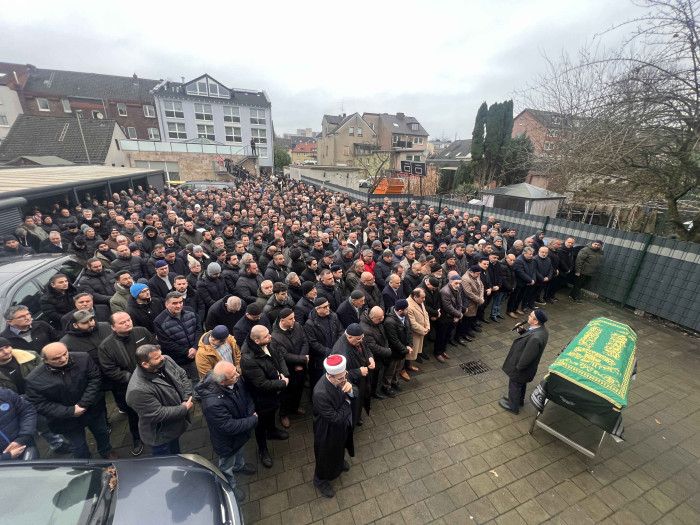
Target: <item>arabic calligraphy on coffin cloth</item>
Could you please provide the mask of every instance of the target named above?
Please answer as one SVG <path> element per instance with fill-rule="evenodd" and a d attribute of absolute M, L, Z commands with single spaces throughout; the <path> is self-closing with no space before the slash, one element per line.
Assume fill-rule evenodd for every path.
<path fill-rule="evenodd" d="M 636 335 L 632 329 L 626 325 L 606 318 L 596 318 L 591 321 L 567 347 L 549 368 L 550 373 L 556 374 L 573 383 L 606 399 L 618 408 L 626 407 L 629 388 L 635 360 Z"/>

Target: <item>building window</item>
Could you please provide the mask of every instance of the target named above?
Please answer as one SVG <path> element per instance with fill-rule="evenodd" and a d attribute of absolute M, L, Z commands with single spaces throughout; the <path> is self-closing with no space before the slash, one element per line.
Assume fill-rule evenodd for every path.
<path fill-rule="evenodd" d="M 413 137 L 412 139 L 412 143 L 414 144 L 418 144 L 422 145 L 423 143 L 423 138 L 421 137 Z"/>
<path fill-rule="evenodd" d="M 549 151 L 554 149 L 554 143 L 552 142 L 547 141 L 545 142 L 544 143 L 544 149 L 545 151 Z"/>
<path fill-rule="evenodd" d="M 349 127 L 349 134 L 350 136 L 354 136 L 354 127 Z"/>
<path fill-rule="evenodd" d="M 419 127 L 418 123 L 412 123 L 411 126 L 411 130 L 414 131 L 418 131 Z"/>
<path fill-rule="evenodd" d="M 151 105 L 144 105 L 143 108 L 144 116 L 147 118 L 155 118 L 155 110 L 153 106 Z"/>
<path fill-rule="evenodd" d="M 268 155 L 268 148 L 264 147 L 258 147 L 260 148 L 256 148 L 256 150 L 258 157 L 261 157 L 266 158 Z"/>
<path fill-rule="evenodd" d="M 71 113 L 71 110 L 70 101 L 66 99 L 62 99 L 61 101 L 63 109 L 65 113 Z"/>
<path fill-rule="evenodd" d="M 167 100 L 164 101 L 165 115 L 168 118 L 177 118 L 184 119 L 184 113 L 181 101 L 171 101 Z"/>
<path fill-rule="evenodd" d="M 205 138 L 211 140 L 215 140 L 215 133 L 213 125 L 204 125 L 198 124 L 197 126 L 198 138 Z"/>
<path fill-rule="evenodd" d="M 518 120 L 518 124 L 521 126 L 525 125 L 524 124 L 524 120 L 522 118 Z"/>
<path fill-rule="evenodd" d="M 76 109 L 75 112 L 74 112 L 78 119 L 79 118 L 83 118 L 83 114 L 81 109 Z"/>
<path fill-rule="evenodd" d="M 91 113 L 91 118 L 95 119 L 99 119 L 103 117 L 102 113 L 98 110 L 92 110 Z"/>
<path fill-rule="evenodd" d="M 407 155 L 406 159 L 409 161 L 418 162 L 422 161 L 421 160 L 421 156 L 419 155 Z"/>
<path fill-rule="evenodd" d="M 174 139 L 186 139 L 187 137 L 185 125 L 184 123 L 174 122 L 168 122 L 168 134 L 169 138 Z"/>
<path fill-rule="evenodd" d="M 265 125 L 266 123 L 265 114 L 265 110 L 261 109 L 250 109 L 250 120 L 251 124 L 256 125 Z"/>
<path fill-rule="evenodd" d="M 148 128 L 148 134 L 149 140 L 156 140 L 156 141 L 160 140 L 160 134 L 158 128 Z"/>
<path fill-rule="evenodd" d="M 549 129 L 546 136 L 555 138 L 558 137 L 558 130 Z"/>
<path fill-rule="evenodd" d="M 348 156 L 350 155 L 349 146 L 344 146 L 344 148 L 343 152 L 344 156 Z"/>
<path fill-rule="evenodd" d="M 225 140 L 229 142 L 242 143 L 242 138 L 241 127 L 229 126 L 225 126 Z"/>
<path fill-rule="evenodd" d="M 137 135 L 136 128 L 134 127 L 128 127 L 127 130 L 129 139 L 137 139 Z"/>
<path fill-rule="evenodd" d="M 121 116 L 127 116 L 127 109 L 126 104 L 122 103 L 118 103 L 117 105 L 118 115 Z"/>
<path fill-rule="evenodd" d="M 560 125 L 561 123 L 561 118 L 558 116 L 552 116 L 552 123 L 556 125 Z"/>
<path fill-rule="evenodd" d="M 395 146 L 399 141 L 399 136 L 397 135 L 392 135 L 392 141 Z"/>
<path fill-rule="evenodd" d="M 204 104 L 194 103 L 195 113 L 195 118 L 198 120 L 205 120 L 212 121 L 213 119 L 212 106 L 209 104 Z"/>
<path fill-rule="evenodd" d="M 0 115 L 0 126 L 9 126 L 8 120 L 6 116 L 4 115 Z"/>
<path fill-rule="evenodd" d="M 238 107 L 227 106 L 223 106 L 224 118 L 224 122 L 240 123 L 240 112 Z"/>
<path fill-rule="evenodd" d="M 266 130 L 264 129 L 251 129 L 251 133 L 252 137 L 256 144 L 265 144 L 267 143 L 266 134 Z"/>
<path fill-rule="evenodd" d="M 36 99 L 39 111 L 50 111 L 50 109 L 48 101 L 46 98 L 38 98 Z"/>
<path fill-rule="evenodd" d="M 363 131 L 362 127 L 357 127 L 357 135 L 358 137 L 362 137 L 363 135 Z"/>
<path fill-rule="evenodd" d="M 374 130 L 374 125 L 373 123 L 369 123 L 370 129 Z"/>

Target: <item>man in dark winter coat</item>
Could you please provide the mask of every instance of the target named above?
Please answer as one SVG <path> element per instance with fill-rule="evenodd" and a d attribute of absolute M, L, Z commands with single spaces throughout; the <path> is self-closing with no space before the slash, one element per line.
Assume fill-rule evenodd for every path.
<path fill-rule="evenodd" d="M 329 301 L 331 310 L 335 313 L 343 300 L 343 296 L 341 291 L 335 282 L 332 272 L 329 270 L 322 270 L 320 277 L 320 281 L 316 284 L 317 292 L 317 296 L 325 298 Z"/>
<path fill-rule="evenodd" d="M 350 470 L 350 464 L 343 458 L 346 448 L 350 457 L 354 457 L 353 428 L 353 413 L 359 391 L 347 380 L 346 367 L 346 357 L 331 354 L 324 362 L 325 378 L 318 382 L 313 390 L 314 424 L 314 452 L 316 465 L 314 475 L 314 484 L 324 496 L 330 498 L 335 494 L 330 482 L 338 477 L 342 472 Z"/>
<path fill-rule="evenodd" d="M 288 287 L 285 283 L 277 282 L 273 286 L 273 294 L 268 300 L 263 309 L 263 311 L 267 316 L 271 323 L 274 323 L 277 319 L 281 310 L 285 308 L 293 309 L 294 303 L 288 294 Z"/>
<path fill-rule="evenodd" d="M 383 392 L 390 397 L 395 397 L 395 390 L 401 390 L 398 381 L 399 376 L 406 381 L 411 380 L 404 368 L 405 359 L 412 350 L 413 333 L 410 320 L 405 311 L 409 307 L 407 299 L 401 299 L 388 311 L 384 322 L 384 326 L 387 336 L 388 342 L 392 352 L 391 358 L 387 361 L 383 379 Z"/>
<path fill-rule="evenodd" d="M 317 290 L 314 282 L 304 282 L 302 285 L 302 297 L 296 304 L 294 310 L 297 321 L 303 326 L 308 318 L 309 314 L 314 308 L 314 301 L 317 296 Z"/>
<path fill-rule="evenodd" d="M 267 266 L 264 276 L 265 280 L 270 280 L 274 283 L 285 283 L 285 280 L 289 272 L 285 264 L 285 258 L 283 252 L 277 252 Z"/>
<path fill-rule="evenodd" d="M 85 428 L 89 428 L 95 438 L 100 455 L 107 459 L 114 459 L 118 457 L 111 449 L 104 396 L 101 386 L 101 372 L 87 353 L 70 353 L 64 344 L 59 342 L 46 345 L 42 350 L 43 364 L 32 371 L 26 379 L 26 397 L 34 406 L 38 412 L 46 417 L 52 431 L 62 434 L 69 439 L 73 455 L 77 458 L 90 458 L 91 454 L 86 441 Z"/>
<path fill-rule="evenodd" d="M 346 328 L 351 324 L 360 322 L 360 318 L 363 312 L 367 310 L 365 303 L 365 295 L 359 290 L 354 290 L 348 299 L 343 301 L 336 312 L 337 316 L 344 328 Z"/>
<path fill-rule="evenodd" d="M 40 299 L 40 304 L 44 320 L 56 329 L 61 330 L 61 317 L 74 309 L 74 304 L 72 298 L 77 292 L 76 288 L 70 283 L 67 276 L 63 274 L 57 273 L 49 281 L 49 286 L 46 292 Z"/>
<path fill-rule="evenodd" d="M 385 309 L 384 301 L 380 290 L 375 283 L 375 279 L 373 274 L 369 272 L 362 272 L 360 284 L 357 286 L 357 290 L 361 291 L 365 297 L 365 304 L 369 310 L 375 306 L 379 306 L 383 309 Z"/>
<path fill-rule="evenodd" d="M 156 274 L 149 280 L 147 284 L 152 296 L 163 300 L 174 289 L 173 285 L 176 274 L 170 271 L 167 263 L 165 260 L 156 262 L 155 266 Z"/>
<path fill-rule="evenodd" d="M 382 252 L 382 257 L 376 265 L 375 264 L 374 274 L 377 286 L 383 290 L 388 283 L 388 279 L 392 272 L 392 265 L 393 253 L 388 249 Z"/>
<path fill-rule="evenodd" d="M 209 310 L 206 317 L 205 326 L 206 330 L 212 330 L 215 326 L 222 325 L 226 326 L 233 333 L 233 328 L 240 319 L 246 314 L 240 298 L 233 295 L 226 295 L 225 297 L 217 301 Z"/>
<path fill-rule="evenodd" d="M 22 304 L 9 307 L 4 313 L 4 317 L 7 327 L 0 333 L 0 337 L 4 337 L 10 341 L 12 347 L 27 350 L 32 350 L 36 352 L 40 352 L 44 346 L 52 342 L 58 341 L 60 337 L 60 332 L 56 330 L 50 325 L 42 321 L 34 321 L 28 308 Z"/>
<path fill-rule="evenodd" d="M 146 344 L 138 347 L 136 351 L 136 358 L 139 364 L 131 376 L 126 394 L 126 402 L 137 413 L 139 420 L 138 424 L 140 437 L 150 447 L 152 456 L 181 454 L 179 438 L 187 429 L 190 423 L 189 411 L 193 406 L 191 385 L 186 373 L 168 356 L 163 355 L 158 346 Z"/>
<path fill-rule="evenodd" d="M 195 357 L 198 347 L 198 343 L 203 333 L 201 326 L 197 321 L 196 316 L 193 312 L 184 309 L 183 296 L 177 292 L 171 292 L 166 296 L 165 309 L 155 320 L 155 331 L 162 351 L 173 359 L 176 364 L 183 368 L 192 382 L 194 387 L 199 378 L 195 362 Z"/>
<path fill-rule="evenodd" d="M 255 432 L 261 463 L 267 468 L 271 468 L 274 463 L 267 446 L 267 439 L 287 440 L 289 435 L 286 431 L 276 428 L 275 423 L 275 413 L 280 404 L 281 392 L 289 385 L 288 370 L 284 359 L 280 351 L 270 346 L 271 338 L 268 328 L 262 326 L 254 326 L 242 347 L 241 365 L 243 376 L 252 396 L 258 416 L 258 423 Z"/>
<path fill-rule="evenodd" d="M 604 255 L 602 248 L 603 244 L 602 240 L 595 240 L 579 251 L 575 264 L 575 281 L 570 296 L 571 299 L 578 303 L 582 302 L 580 298 L 580 290 L 585 287 L 597 272 L 602 263 Z"/>
<path fill-rule="evenodd" d="M 516 257 L 515 265 L 516 283 L 515 296 L 513 300 L 513 311 L 521 316 L 525 313 L 519 308 L 534 308 L 533 300 L 534 298 L 536 279 L 536 271 L 533 259 L 534 250 L 529 247 L 525 247 L 522 254 Z"/>
<path fill-rule="evenodd" d="M 546 304 L 545 300 L 548 292 L 549 285 L 554 275 L 554 269 L 550 258 L 549 257 L 549 250 L 545 245 L 539 248 L 538 252 L 533 258 L 536 276 L 535 292 L 534 303 L 541 305 L 545 305 Z"/>
<path fill-rule="evenodd" d="M 226 285 L 229 294 L 236 294 L 236 286 L 240 273 L 240 269 L 238 265 L 238 255 L 234 253 L 227 253 L 227 257 L 225 262 L 222 266 L 222 277 Z"/>
<path fill-rule="evenodd" d="M 316 382 L 324 375 L 323 361 L 330 354 L 334 344 L 344 330 L 336 314 L 330 310 L 330 305 L 328 300 L 324 297 L 317 297 L 314 301 L 314 308 L 310 313 L 308 319 L 304 325 L 304 329 L 309 343 L 309 351 L 310 357 L 309 364 L 310 386 L 312 392 Z"/>
<path fill-rule="evenodd" d="M 226 285 L 221 275 L 221 268 L 220 264 L 216 262 L 211 262 L 207 267 L 207 274 L 198 282 L 197 289 L 197 296 L 200 302 L 204 304 L 206 311 L 213 306 L 215 302 L 223 298 L 228 294 Z"/>
<path fill-rule="evenodd" d="M 281 353 L 286 363 L 289 374 L 289 384 L 282 394 L 281 404 L 279 413 L 282 427 L 289 428 L 290 424 L 289 414 L 305 414 L 306 410 L 300 407 L 300 402 L 305 381 L 309 357 L 309 345 L 303 327 L 296 321 L 294 312 L 289 308 L 285 308 L 280 311 L 279 317 L 273 326 L 270 345 Z"/>
<path fill-rule="evenodd" d="M 70 327 L 73 321 L 73 314 L 77 311 L 88 311 L 94 315 L 97 322 L 109 322 L 110 311 L 109 306 L 102 304 L 95 304 L 91 293 L 82 291 L 73 296 L 73 300 L 75 308 L 61 318 L 61 327 L 64 332 L 70 329 Z"/>
<path fill-rule="evenodd" d="M 160 298 L 151 296 L 150 289 L 147 285 L 140 283 L 136 283 L 130 287 L 130 297 L 126 311 L 130 316 L 132 321 L 135 326 L 143 327 L 153 333 L 155 331 L 154 320 L 163 312 L 165 308 Z"/>
<path fill-rule="evenodd" d="M 385 317 L 384 312 L 380 307 L 377 306 L 369 310 L 364 311 L 361 316 L 360 325 L 365 336 L 364 343 L 375 359 L 375 368 L 371 371 L 370 376 L 372 396 L 378 399 L 383 399 L 386 397 L 381 393 L 382 381 L 386 362 L 390 359 L 392 354 L 389 346 L 388 339 L 383 322 Z"/>
<path fill-rule="evenodd" d="M 38 450 L 35 446 L 33 437 L 36 430 L 37 420 L 37 413 L 32 404 L 11 389 L 0 387 L 0 430 L 0 461 L 16 459 L 38 459 Z"/>
<path fill-rule="evenodd" d="M 109 305 L 109 302 L 114 292 L 114 284 L 116 281 L 116 275 L 110 270 L 104 270 L 102 263 L 99 259 L 93 258 L 88 260 L 86 268 L 77 282 L 76 287 L 83 291 L 91 293 L 95 304 Z"/>
<path fill-rule="evenodd" d="M 263 314 L 263 309 L 258 303 L 253 303 L 246 306 L 245 313 L 233 327 L 233 334 L 236 341 L 245 341 L 253 327 L 257 325 L 261 325 L 267 327 L 270 331 L 272 327 L 267 316 Z"/>
<path fill-rule="evenodd" d="M 131 254 L 129 247 L 125 245 L 121 245 L 117 247 L 117 258 L 110 263 L 110 268 L 115 274 L 123 270 L 129 271 L 135 281 L 145 276 L 143 258 Z"/>
<path fill-rule="evenodd" d="M 154 345 L 156 340 L 152 332 L 142 327 L 135 327 L 129 314 L 125 312 L 117 312 L 111 316 L 110 322 L 112 333 L 101 342 L 98 348 L 99 365 L 103 375 L 111 384 L 111 389 L 117 406 L 127 414 L 129 429 L 132 436 L 132 455 L 136 456 L 140 455 L 143 449 L 138 427 L 138 415 L 126 402 L 126 393 L 129 381 L 134 371 L 139 365 L 136 355 L 136 349 L 143 345 Z"/>
<path fill-rule="evenodd" d="M 524 404 L 526 384 L 533 380 L 537 372 L 537 368 L 546 346 L 548 339 L 548 331 L 544 325 L 548 319 L 544 311 L 539 309 L 531 312 L 528 318 L 529 330 L 522 326 L 518 328 L 519 335 L 513 343 L 503 365 L 502 369 L 509 377 L 508 395 L 498 402 L 501 407 L 517 415 Z"/>
<path fill-rule="evenodd" d="M 263 280 L 263 276 L 258 273 L 258 266 L 256 262 L 252 261 L 248 261 L 242 270 L 236 285 L 237 294 L 236 295 L 240 297 L 249 305 L 257 301 L 257 292 Z"/>
<path fill-rule="evenodd" d="M 73 321 L 65 335 L 61 338 L 60 342 L 70 349 L 71 354 L 80 353 L 85 353 L 89 354 L 95 364 L 99 369 L 99 363 L 98 348 L 101 342 L 111 334 L 111 330 L 109 324 L 104 322 L 97 323 L 94 314 L 86 311 L 78 310 L 73 315 Z"/>
<path fill-rule="evenodd" d="M 371 371 L 376 368 L 374 357 L 368 347 L 363 343 L 364 335 L 362 328 L 359 324 L 351 324 L 335 343 L 331 353 L 336 355 L 340 355 L 346 358 L 347 379 L 358 389 L 357 400 L 353 414 L 353 425 L 363 425 L 362 408 L 369 414 L 371 406 Z"/>
<path fill-rule="evenodd" d="M 400 277 L 396 274 L 391 274 L 387 280 L 387 283 L 382 291 L 382 295 L 384 306 L 386 311 L 395 306 L 396 302 L 401 299 L 406 299 Z"/>
<path fill-rule="evenodd" d="M 254 465 L 245 463 L 242 451 L 244 445 L 250 439 L 251 431 L 258 424 L 258 418 L 253 401 L 235 365 L 222 360 L 203 378 L 197 388 L 202 404 L 202 411 L 207 421 L 212 447 L 219 457 L 218 468 L 224 474 L 233 490 L 237 501 L 241 503 L 245 498 L 245 492 L 236 486 L 235 474 L 252 475 L 257 471 Z"/>

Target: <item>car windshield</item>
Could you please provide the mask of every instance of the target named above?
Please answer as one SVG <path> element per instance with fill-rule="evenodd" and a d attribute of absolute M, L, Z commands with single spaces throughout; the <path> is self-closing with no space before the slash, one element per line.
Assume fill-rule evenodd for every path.
<path fill-rule="evenodd" d="M 74 525 L 80 523 L 86 523 L 90 515 L 93 504 L 97 502 L 103 487 L 104 468 L 40 467 L 31 468 L 24 466 L 2 468 L 2 500 L 9 502 L 17 502 L 26 501 L 27 505 L 3 505 L 2 523 L 31 524 Z M 31 502 L 27 500 L 27 494 L 31 494 Z"/>

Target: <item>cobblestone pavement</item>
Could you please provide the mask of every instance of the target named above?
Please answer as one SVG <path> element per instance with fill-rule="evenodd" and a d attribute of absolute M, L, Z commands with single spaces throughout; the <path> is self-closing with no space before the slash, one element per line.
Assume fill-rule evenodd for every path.
<path fill-rule="evenodd" d="M 576 525 L 603 523 L 626 525 L 641 523 L 699 524 L 700 516 L 700 343 L 692 338 L 594 299 L 577 305 L 566 299 L 548 307 L 550 339 L 536 381 L 529 385 L 525 407 L 517 417 L 503 411 L 496 403 L 506 393 L 507 377 L 499 370 L 513 338 L 511 320 L 484 326 L 484 332 L 466 349 L 447 348 L 453 358 L 443 365 L 431 359 L 394 399 L 372 402 L 372 412 L 356 435 L 356 456 L 350 460 L 352 469 L 334 482 L 336 498 L 322 498 L 311 483 L 314 468 L 312 416 L 293 418 L 289 440 L 270 442 L 275 465 L 268 470 L 257 463 L 254 438 L 245 447 L 245 460 L 258 464 L 258 474 L 237 479 L 248 497 L 242 507 L 246 523 L 273 524 L 358 524 L 494 523 L 506 525 L 549 523 Z M 608 438 L 592 475 L 586 469 L 585 457 L 541 430 L 527 434 L 535 412 L 528 396 L 558 352 L 594 317 L 605 316 L 631 325 L 638 335 L 638 376 L 632 383 L 628 407 L 623 411 L 627 442 L 617 444 Z M 577 416 L 550 403 L 542 418 L 576 440 L 593 442 L 601 432 Z M 206 424 L 197 405 L 192 427 L 181 440 L 182 449 L 216 460 L 210 445 Z M 130 440 L 125 418 L 111 407 L 112 441 L 122 457 L 128 457 Z M 492 369 L 478 376 L 466 376 L 458 364 L 479 359 Z"/>

